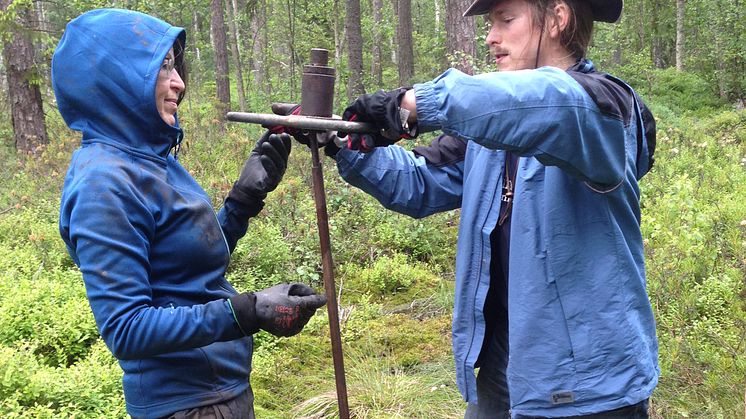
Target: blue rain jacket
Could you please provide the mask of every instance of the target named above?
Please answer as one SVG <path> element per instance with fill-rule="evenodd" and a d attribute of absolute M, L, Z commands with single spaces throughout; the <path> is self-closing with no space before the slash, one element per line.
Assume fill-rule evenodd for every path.
<path fill-rule="evenodd" d="M 229 400 L 248 388 L 253 340 L 240 332 L 226 299 L 237 293 L 224 277 L 233 245 L 246 231 L 247 221 L 228 205 L 216 216 L 208 196 L 170 152 L 180 141 L 182 130 L 163 121 L 155 106 L 155 87 L 161 63 L 176 40 L 184 41 L 184 30 L 143 14 L 124 10 L 104 9 L 87 12 L 69 23 L 52 59 L 53 85 L 61 115 L 71 128 L 82 132 L 82 146 L 73 154 L 62 193 L 60 213 L 60 232 L 75 263 L 80 267 L 91 307 L 101 336 L 124 370 L 123 385 L 128 413 L 134 417 L 158 418 L 183 409 Z"/>
<path fill-rule="evenodd" d="M 491 234 L 499 214 L 506 150 L 520 154 L 512 214 L 508 288 L 509 332 L 508 382 L 513 414 L 553 417 L 583 415 L 631 405 L 651 396 L 659 375 L 654 318 L 646 292 L 640 217 L 638 180 L 649 170 L 652 147 L 646 142 L 640 107 L 632 89 L 616 78 L 595 72 L 590 61 L 584 61 L 572 71 L 550 68 L 469 76 L 452 69 L 430 82 L 414 85 L 420 129 L 438 129 L 464 143 L 463 150 L 439 139 L 426 152 L 410 152 L 396 145 L 365 154 L 343 149 L 336 156 L 339 172 L 348 182 L 366 191 L 388 208 L 416 217 L 461 207 L 456 266 L 456 289 L 452 336 L 458 386 L 466 401 L 476 402 L 475 365 L 485 337 L 484 305 L 490 283 Z"/>

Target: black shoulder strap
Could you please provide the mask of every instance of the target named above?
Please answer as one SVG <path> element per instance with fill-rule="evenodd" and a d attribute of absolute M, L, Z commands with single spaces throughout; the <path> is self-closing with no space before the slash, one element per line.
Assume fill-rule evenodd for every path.
<path fill-rule="evenodd" d="M 415 147 L 412 151 L 416 156 L 425 158 L 428 164 L 435 166 L 443 166 L 464 160 L 466 152 L 467 144 L 466 140 L 444 134 L 437 138 L 428 146 L 421 146 Z"/>

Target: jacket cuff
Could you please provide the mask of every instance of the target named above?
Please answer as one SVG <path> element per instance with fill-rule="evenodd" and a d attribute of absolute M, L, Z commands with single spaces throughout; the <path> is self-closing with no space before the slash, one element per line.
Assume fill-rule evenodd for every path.
<path fill-rule="evenodd" d="M 442 128 L 442 124 L 438 117 L 440 112 L 438 102 L 439 98 L 435 83 L 433 81 L 415 85 L 414 87 L 417 109 L 417 123 L 420 132 L 427 132 Z"/>
<path fill-rule="evenodd" d="M 256 303 L 256 297 L 254 293 L 242 293 L 229 298 L 228 302 L 236 322 L 240 330 L 247 336 L 257 333 L 260 329 L 255 307 Z"/>
<path fill-rule="evenodd" d="M 262 197 L 258 197 L 247 194 L 241 191 L 241 190 L 234 186 L 229 192 L 224 204 L 225 205 L 234 212 L 243 216 L 247 219 L 258 215 L 264 207 L 264 199 L 267 196 Z"/>

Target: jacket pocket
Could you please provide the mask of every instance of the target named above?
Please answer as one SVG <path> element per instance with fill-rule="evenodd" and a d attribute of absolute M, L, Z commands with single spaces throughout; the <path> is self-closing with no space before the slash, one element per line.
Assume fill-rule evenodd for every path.
<path fill-rule="evenodd" d="M 608 223 L 600 219 L 591 219 L 571 225 L 557 226 L 551 229 L 553 242 L 550 246 L 551 280 L 556 286 L 558 298 L 564 317 L 575 360 L 576 369 L 579 374 L 599 374 L 608 369 L 614 354 L 624 347 L 624 337 L 628 334 L 622 329 L 626 324 L 624 317 L 624 296 L 622 290 L 623 276 L 620 271 L 615 238 Z"/>

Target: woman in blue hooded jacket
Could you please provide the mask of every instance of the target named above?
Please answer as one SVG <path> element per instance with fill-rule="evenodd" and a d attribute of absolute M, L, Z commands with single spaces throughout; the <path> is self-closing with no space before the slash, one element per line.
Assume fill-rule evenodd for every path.
<path fill-rule="evenodd" d="M 249 381 L 253 334 L 262 329 L 279 336 L 291 336 L 299 332 L 326 298 L 304 284 L 281 284 L 256 293 L 239 293 L 225 280 L 225 272 L 237 241 L 247 232 L 248 219 L 259 214 L 267 194 L 276 188 L 284 173 L 290 149 L 289 136 L 265 133 L 254 148 L 217 216 L 207 195 L 177 160 L 182 134 L 176 111 L 185 91 L 183 57 L 186 31 L 143 13 L 114 9 L 90 10 L 69 23 L 52 59 L 52 79 L 58 107 L 68 127 L 82 132 L 81 147 L 74 153 L 65 180 L 60 209 L 60 232 L 72 257 L 82 272 L 88 298 L 101 336 L 122 367 L 127 412 L 134 418 L 189 417 L 252 418 L 254 401 Z"/>
<path fill-rule="evenodd" d="M 475 0 L 464 15 L 488 14 L 490 28 L 486 41 L 500 71 L 471 77 L 452 68 L 432 81 L 390 91 L 363 95 L 344 111 L 343 119 L 372 122 L 383 130 L 380 135 L 349 135 L 345 147 L 338 149 L 331 141 L 324 150 L 335 158 L 342 178 L 377 198 L 385 207 L 417 218 L 461 207 L 456 262 L 456 289 L 452 336 L 458 387 L 468 404 L 466 418 L 546 418 L 647 418 L 647 402 L 658 381 L 657 344 L 652 309 L 646 293 L 638 182 L 651 168 L 655 141 L 655 122 L 632 88 L 617 78 L 597 71 L 585 55 L 595 21 L 615 22 L 621 14 L 622 0 Z M 429 146 L 408 151 L 393 142 L 415 134 L 417 130 L 440 130 L 444 133 Z"/>

